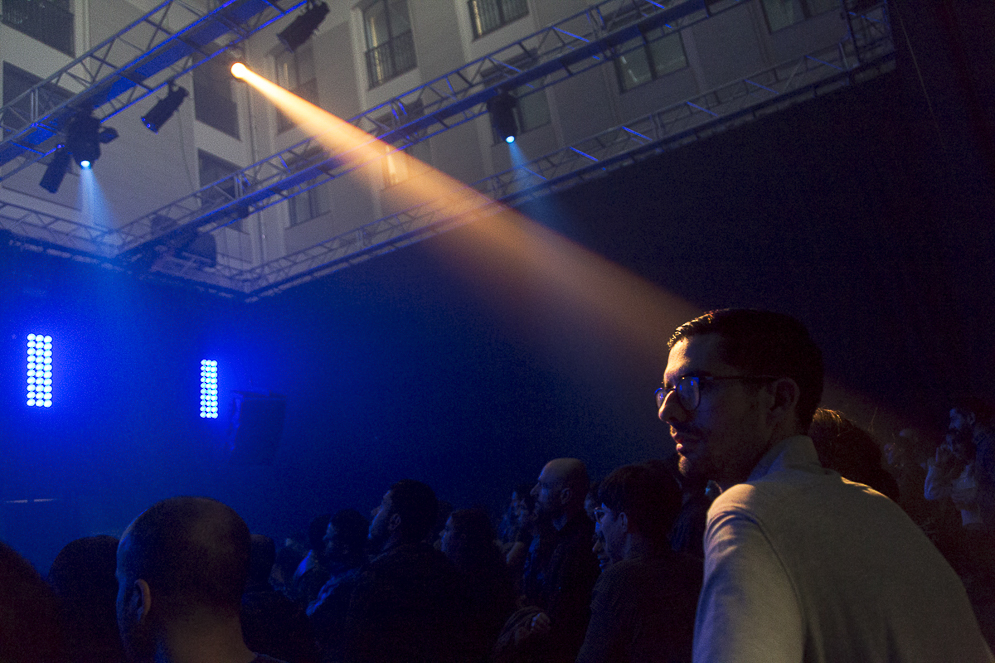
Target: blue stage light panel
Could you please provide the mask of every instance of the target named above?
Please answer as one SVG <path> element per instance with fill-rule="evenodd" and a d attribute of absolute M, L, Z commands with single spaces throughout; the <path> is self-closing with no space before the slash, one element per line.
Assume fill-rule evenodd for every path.
<path fill-rule="evenodd" d="M 201 360 L 201 367 L 200 414 L 201 418 L 218 418 L 218 394 L 217 361 L 209 360 Z"/>
<path fill-rule="evenodd" d="M 27 406 L 32 407 L 50 408 L 52 404 L 53 383 L 52 378 L 52 336 L 40 334 L 27 334 Z"/>

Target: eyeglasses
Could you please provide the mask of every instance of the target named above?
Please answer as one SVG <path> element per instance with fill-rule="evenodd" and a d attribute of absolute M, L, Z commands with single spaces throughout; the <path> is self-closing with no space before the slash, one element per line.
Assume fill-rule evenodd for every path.
<path fill-rule="evenodd" d="M 775 376 L 704 376 L 686 375 L 677 378 L 673 386 L 658 388 L 655 393 L 658 411 L 662 406 L 665 400 L 671 392 L 676 392 L 680 404 L 686 411 L 694 411 L 700 405 L 702 382 L 711 382 L 723 380 L 735 380 L 764 382 L 780 379 Z"/>

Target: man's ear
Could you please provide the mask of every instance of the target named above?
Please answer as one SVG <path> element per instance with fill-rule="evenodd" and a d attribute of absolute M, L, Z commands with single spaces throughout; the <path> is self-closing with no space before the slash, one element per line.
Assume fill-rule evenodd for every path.
<path fill-rule="evenodd" d="M 772 421 L 780 421 L 797 415 L 796 409 L 800 396 L 800 389 L 798 385 L 792 378 L 785 377 L 774 381 L 771 386 L 773 394 L 773 399 L 769 413 Z"/>
<path fill-rule="evenodd" d="M 152 605 L 152 597 L 151 590 L 147 582 L 141 578 L 135 581 L 133 590 L 129 601 L 128 608 L 132 613 L 135 623 L 138 623 L 147 618 Z"/>
<path fill-rule="evenodd" d="M 620 512 L 616 518 L 620 525 L 622 533 L 629 533 L 628 518 L 626 512 Z"/>
<path fill-rule="evenodd" d="M 560 489 L 559 493 L 561 505 L 565 505 L 569 504 L 572 498 L 572 489 L 568 487 L 563 487 L 565 488 Z"/>
<path fill-rule="evenodd" d="M 388 520 L 388 531 L 392 532 L 399 528 L 401 522 L 401 518 L 399 514 L 393 513 Z"/>

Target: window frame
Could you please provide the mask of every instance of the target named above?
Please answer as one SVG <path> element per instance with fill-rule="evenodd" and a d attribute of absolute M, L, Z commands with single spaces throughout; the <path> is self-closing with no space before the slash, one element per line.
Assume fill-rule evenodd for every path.
<path fill-rule="evenodd" d="M 224 55 L 218 55 L 199 65 L 193 71 L 193 95 L 195 119 L 235 139 L 240 141 L 240 120 L 237 103 L 234 98 L 232 84 L 233 79 L 230 73 Z M 221 111 L 215 112 L 220 105 Z"/>
<path fill-rule="evenodd" d="M 2 69 L 3 77 L 3 88 L 0 92 L 2 99 L 2 107 L 6 107 L 19 97 L 41 83 L 43 79 L 4 60 Z M 40 88 L 38 97 L 39 107 L 38 111 L 40 116 L 58 107 L 76 95 L 71 92 L 53 84 L 48 84 Z M 5 117 L 4 122 L 3 136 L 5 136 L 29 126 L 30 121 L 20 126 L 15 126 L 8 129 L 6 125 L 11 124 L 10 119 Z M 7 90 L 12 88 L 15 82 L 22 82 L 26 87 L 22 90 L 8 93 Z M 30 118 L 30 109 L 22 110 L 22 114 Z M 26 102 L 30 106 L 32 100 L 30 96 L 24 99 L 22 103 Z"/>
<path fill-rule="evenodd" d="M 241 167 L 198 147 L 197 151 L 198 159 L 198 176 L 201 189 L 241 171 Z M 205 178 L 203 165 L 205 162 L 217 166 L 222 174 L 216 178 L 212 176 Z M 243 227 L 244 218 L 238 218 L 226 226 L 239 232 L 247 232 Z M 239 197 L 234 181 L 230 192 L 227 187 L 218 187 L 234 200 Z M 211 200 L 209 196 L 205 196 L 210 204 L 216 204 L 217 200 Z"/>
<path fill-rule="evenodd" d="M 281 46 L 273 55 L 275 76 L 277 84 L 312 104 L 319 106 L 317 75 L 311 43 L 307 42 L 293 52 L 287 50 Z M 297 123 L 276 107 L 276 131 L 278 135 L 297 127 Z M 294 82 L 281 80 L 281 69 L 284 65 L 281 58 L 288 57 L 293 62 L 294 74 Z M 312 76 L 302 82 L 300 74 L 303 64 L 307 65 Z M 301 62 L 304 57 L 308 58 L 310 62 Z"/>
<path fill-rule="evenodd" d="M 467 5 L 472 33 L 475 40 L 492 33 L 530 14 L 528 4 L 528 0 L 520 0 L 524 8 L 524 12 L 510 17 L 505 16 L 505 6 L 506 2 L 514 2 L 518 0 L 467 0 Z M 493 3 L 499 18 L 497 24 L 483 31 L 478 31 L 478 26 L 481 22 L 481 16 L 480 5 L 484 3 Z"/>
<path fill-rule="evenodd" d="M 760 4 L 763 12 L 768 31 L 772 34 L 782 31 L 811 19 L 817 16 L 821 16 L 839 8 L 839 3 L 827 2 L 828 7 L 817 11 L 813 11 L 810 5 L 820 0 L 796 0 L 800 6 L 802 15 L 799 19 L 776 28 L 772 26 L 768 9 L 768 4 L 773 0 L 761 0 Z"/>
<path fill-rule="evenodd" d="M 642 87 L 673 73 L 689 67 L 686 50 L 680 32 L 674 31 L 652 39 L 642 38 L 642 44 L 614 58 L 614 65 L 620 90 L 623 94 L 632 90 Z M 659 64 L 654 57 L 653 45 L 669 39 L 676 40 L 680 47 L 683 61 L 682 66 L 660 72 L 658 68 Z M 640 83 L 626 84 L 626 70 L 621 61 L 622 57 L 639 51 L 646 61 L 650 76 L 647 80 Z M 657 29 L 662 31 L 662 27 Z"/>
<path fill-rule="evenodd" d="M 417 55 L 415 51 L 410 11 L 407 0 L 375 0 L 362 8 L 363 35 L 366 48 L 364 55 L 366 66 L 368 89 L 373 89 L 417 67 Z M 387 36 L 386 40 L 371 46 L 368 17 L 370 12 L 377 7 L 383 7 Z M 402 3 L 408 18 L 408 26 L 405 31 L 395 34 L 391 21 L 390 2 Z M 399 54 L 406 58 L 402 60 Z"/>
<path fill-rule="evenodd" d="M 0 0 L 0 23 L 48 46 L 70 57 L 75 57 L 75 16 L 71 10 L 72 0 L 53 1 L 49 0 Z M 21 10 L 22 21 L 14 21 L 18 14 L 17 9 Z M 49 20 L 44 20 L 47 16 Z"/>

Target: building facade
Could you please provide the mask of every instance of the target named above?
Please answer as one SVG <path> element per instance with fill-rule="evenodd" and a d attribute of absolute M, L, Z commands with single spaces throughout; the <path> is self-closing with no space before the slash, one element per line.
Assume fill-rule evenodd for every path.
<path fill-rule="evenodd" d="M 166 89 L 107 116 L 98 107 L 94 114 L 118 131 L 89 174 L 72 166 L 56 194 L 38 186 L 51 155 L 17 171 L 17 159 L 0 166 L 0 200 L 18 210 L 33 210 L 100 230 L 119 228 L 198 191 L 200 208 L 243 195 L 242 180 L 231 175 L 276 155 L 288 172 L 315 156 L 305 133 L 261 95 L 229 75 L 229 64 L 241 59 L 253 70 L 343 119 L 382 112 L 386 126 L 406 95 L 471 63 L 483 89 L 509 71 L 526 72 L 544 62 L 529 36 L 560 24 L 559 33 L 591 42 L 592 35 L 570 34 L 567 28 L 600 21 L 602 35 L 639 24 L 659 6 L 634 0 L 384 0 L 329 0 L 328 13 L 313 35 L 292 52 L 277 36 L 293 18 L 281 17 L 230 49 L 225 38 L 200 47 L 192 59 L 207 62 L 174 79 L 190 96 L 154 135 L 140 121 Z M 177 267 L 154 255 L 143 266 L 229 287 L 237 275 L 260 269 L 412 206 L 410 192 L 433 168 L 469 185 L 563 149 L 668 108 L 699 107 L 704 96 L 778 67 L 794 67 L 805 55 L 837 52 L 844 61 L 853 26 L 837 0 L 729 0 L 715 3 L 696 2 L 693 14 L 640 31 L 625 42 L 610 42 L 574 75 L 547 74 L 507 91 L 516 98 L 517 162 L 508 144 L 498 138 L 487 112 L 479 112 L 474 119 L 425 131 L 405 149 L 417 162 L 391 155 L 341 177 L 320 176 L 212 229 L 214 255 Z M 18 128 L 14 109 L 22 93 L 156 9 L 154 5 L 125 0 L 1 0 L 0 41 L 5 137 Z M 86 89 L 62 79 L 35 98 L 54 107 Z M 166 17 L 159 30 L 181 30 L 190 19 Z M 419 116 L 420 107 L 407 103 L 404 122 Z M 177 223 L 162 216 L 163 230 Z"/>

